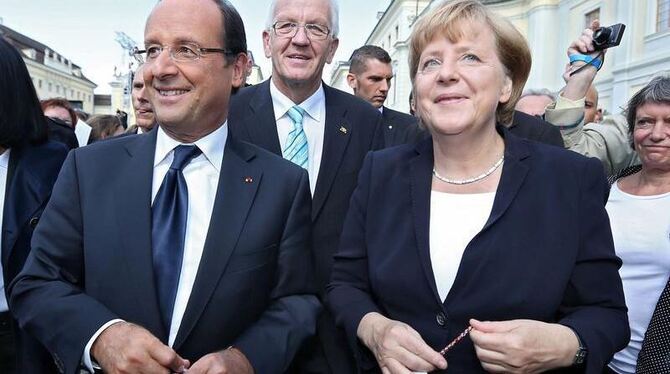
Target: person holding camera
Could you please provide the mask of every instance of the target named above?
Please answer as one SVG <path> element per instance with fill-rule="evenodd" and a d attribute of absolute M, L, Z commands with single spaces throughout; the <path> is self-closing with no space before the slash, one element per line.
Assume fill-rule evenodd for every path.
<path fill-rule="evenodd" d="M 555 103 L 550 104 L 545 111 L 545 120 L 559 127 L 566 148 L 589 157 L 595 157 L 601 161 L 608 176 L 614 176 L 631 166 L 640 164 L 639 158 L 629 144 L 628 125 L 624 116 L 620 115 L 605 116 L 600 123 L 586 122 L 584 113 L 585 99 L 597 73 L 603 63 L 606 50 L 619 44 L 624 31 L 624 25 L 620 24 L 608 27 L 600 27 L 599 21 L 595 20 L 568 48 L 567 52 L 570 62 L 564 74 L 566 85 L 558 97 Z"/>

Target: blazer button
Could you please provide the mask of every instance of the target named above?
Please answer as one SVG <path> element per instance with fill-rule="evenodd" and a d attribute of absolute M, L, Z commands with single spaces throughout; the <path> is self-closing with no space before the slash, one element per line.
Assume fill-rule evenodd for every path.
<path fill-rule="evenodd" d="M 436 316 L 436 321 L 439 326 L 444 327 L 446 324 L 446 320 L 447 320 L 445 315 L 443 312 L 439 312 Z"/>
<path fill-rule="evenodd" d="M 37 225 L 39 221 L 39 217 L 32 217 L 29 222 L 29 225 L 34 229 Z"/>

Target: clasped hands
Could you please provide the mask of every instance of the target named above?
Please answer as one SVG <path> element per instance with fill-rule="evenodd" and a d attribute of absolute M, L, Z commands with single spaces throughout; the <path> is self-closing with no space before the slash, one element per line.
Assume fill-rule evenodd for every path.
<path fill-rule="evenodd" d="M 173 349 L 165 345 L 144 328 L 130 323 L 120 322 L 107 327 L 97 338 L 91 348 L 91 354 L 102 368 L 105 373 L 187 373 L 191 374 L 200 373 L 235 373 L 254 374 L 253 368 L 242 352 L 234 348 L 208 354 L 204 356 L 192 364 L 178 355 Z"/>
<path fill-rule="evenodd" d="M 570 366 L 580 344 L 574 332 L 566 326 L 530 320 L 515 320 L 496 322 L 483 322 L 472 319 L 469 323 L 474 329 L 469 333 L 478 358 L 484 370 L 494 373 L 536 373 L 560 367 Z M 439 353 L 428 346 L 418 333 L 407 324 L 387 318 L 378 313 L 368 313 L 362 318 L 357 331 L 359 339 L 371 350 L 384 374 L 408 374 L 414 372 L 427 372 L 447 368 L 447 361 Z"/>

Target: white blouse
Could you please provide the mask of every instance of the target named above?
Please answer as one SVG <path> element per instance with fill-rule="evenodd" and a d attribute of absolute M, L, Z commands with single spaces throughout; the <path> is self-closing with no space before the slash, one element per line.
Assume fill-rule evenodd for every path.
<path fill-rule="evenodd" d="M 437 288 L 441 301 L 445 300 L 455 280 L 465 248 L 476 234 L 480 232 L 490 215 L 495 197 L 495 192 L 475 194 L 456 194 L 432 191 L 431 196 L 429 241 L 430 247 L 430 258 Z"/>
<path fill-rule="evenodd" d="M 616 253 L 622 259 L 623 264 L 620 270 L 626 302 L 631 332 L 631 339 L 627 347 L 615 355 L 609 366 L 618 373 L 635 373 L 636 362 L 644 336 L 657 302 L 670 274 L 670 193 L 658 195 L 644 196 L 631 195 L 620 190 L 616 182 L 612 187 L 606 207 L 610 219 Z"/>

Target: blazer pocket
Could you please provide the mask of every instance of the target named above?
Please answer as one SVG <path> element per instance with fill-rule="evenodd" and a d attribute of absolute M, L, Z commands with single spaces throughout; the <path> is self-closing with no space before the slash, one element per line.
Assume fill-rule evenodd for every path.
<path fill-rule="evenodd" d="M 237 251 L 232 253 L 225 273 L 237 273 L 251 270 L 262 267 L 270 263 L 275 259 L 277 250 L 277 244 L 272 244 L 272 245 L 258 249 L 252 250 L 246 250 L 238 253 Z"/>

